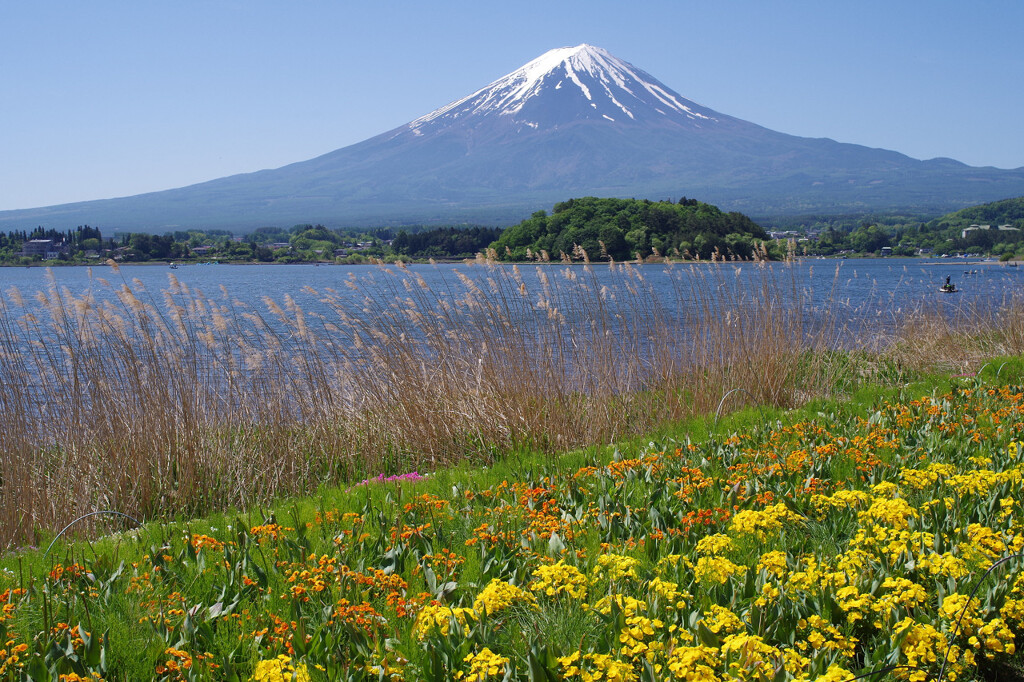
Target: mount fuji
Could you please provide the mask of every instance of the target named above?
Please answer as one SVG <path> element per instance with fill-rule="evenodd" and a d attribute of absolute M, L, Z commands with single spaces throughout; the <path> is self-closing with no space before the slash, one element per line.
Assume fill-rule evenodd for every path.
<path fill-rule="evenodd" d="M 686 99 L 649 74 L 601 49 L 585 44 L 550 51 L 474 93 L 393 130 L 316 158 L 275 169 L 227 177 L 182 188 L 122 198 L 0 212 L 0 227 L 27 229 L 40 225 L 62 229 L 85 223 L 106 228 L 160 231 L 193 227 L 249 228 L 319 222 L 329 226 L 445 222 L 510 223 L 561 200 L 586 195 L 664 199 L 686 195 L 756 216 L 877 211 L 942 212 L 978 203 L 1024 194 L 1024 167 L 1013 170 L 971 167 L 950 159 L 915 160 L 898 152 L 784 134 L 712 110 Z"/>

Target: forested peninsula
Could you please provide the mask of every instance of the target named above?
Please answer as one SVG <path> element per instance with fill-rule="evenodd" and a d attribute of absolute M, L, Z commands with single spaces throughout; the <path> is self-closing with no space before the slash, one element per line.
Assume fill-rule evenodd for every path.
<path fill-rule="evenodd" d="M 710 259 L 715 252 L 749 259 L 758 240 L 768 240 L 768 234 L 750 218 L 738 212 L 725 213 L 715 206 L 684 197 L 679 202 L 585 197 L 555 204 L 550 215 L 541 210 L 517 225 L 507 228 L 491 246 L 499 259 L 518 261 L 549 257 L 557 258 L 562 254 L 578 255 L 581 248 L 591 258 L 611 258 L 619 261 L 656 255 Z"/>

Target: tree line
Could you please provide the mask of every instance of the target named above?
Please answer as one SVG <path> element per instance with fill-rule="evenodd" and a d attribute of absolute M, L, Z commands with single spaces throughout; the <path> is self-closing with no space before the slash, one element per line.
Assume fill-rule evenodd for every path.
<path fill-rule="evenodd" d="M 65 231 L 37 227 L 31 231 L 0 232 L 0 264 L 31 264 L 47 258 L 70 264 L 95 263 L 109 258 L 124 262 L 170 261 L 193 262 L 361 263 L 373 258 L 388 260 L 453 260 L 470 258 L 486 250 L 504 260 L 552 259 L 580 257 L 584 251 L 590 259 L 612 258 L 619 261 L 658 255 L 673 257 L 710 259 L 714 254 L 745 259 L 756 255 L 782 259 L 794 239 L 799 254 L 814 255 L 862 254 L 910 256 L 918 253 L 992 255 L 1007 258 L 1024 256 L 1024 197 L 969 208 L 927 221 L 899 215 L 863 216 L 811 216 L 775 220 L 777 241 L 748 216 L 685 197 L 676 202 L 586 197 L 556 203 L 549 214 L 543 210 L 508 228 L 468 225 L 383 227 L 375 229 L 329 228 L 319 224 L 299 224 L 289 228 L 263 227 L 241 235 L 217 229 L 175 231 L 160 235 L 130 231 L 105 237 L 99 228 L 86 225 Z M 24 244 L 33 240 L 48 240 L 53 246 L 43 253 L 23 254 Z M 990 229 L 972 229 L 972 225 L 988 225 Z"/>
<path fill-rule="evenodd" d="M 800 233 L 811 238 L 804 242 L 804 250 L 811 255 L 834 255 L 842 253 L 879 255 L 885 251 L 898 256 L 912 256 L 922 253 L 935 255 L 948 254 L 988 255 L 1005 258 L 1024 256 L 1024 196 L 967 208 L 929 220 L 922 220 L 906 216 L 852 216 L 794 219 L 800 226 Z"/>

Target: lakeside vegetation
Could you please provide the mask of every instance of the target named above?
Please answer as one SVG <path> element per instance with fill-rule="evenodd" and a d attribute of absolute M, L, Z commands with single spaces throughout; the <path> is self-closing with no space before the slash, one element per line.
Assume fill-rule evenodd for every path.
<path fill-rule="evenodd" d="M 805 287 L 780 264 L 745 264 L 743 279 L 731 268 L 688 268 L 669 302 L 655 295 L 632 263 L 604 265 L 611 277 L 598 280 L 594 268 L 538 267 L 535 284 L 518 269 L 482 260 L 435 289 L 402 265 L 374 267 L 339 290 L 314 291 L 326 309 L 307 312 L 288 296 L 253 310 L 223 292 L 207 295 L 171 278 L 167 291 L 145 291 L 138 283 L 97 278 L 92 291 L 77 296 L 53 283 L 45 292 L 0 292 L 0 545 L 14 551 L 1 559 L 0 679 L 317 680 L 801 679 L 834 681 L 893 664 L 907 665 L 906 680 L 939 673 L 947 648 L 959 679 L 984 678 L 1015 665 L 1024 586 L 1011 575 L 974 601 L 962 599 L 996 557 L 1019 550 L 1021 492 L 1024 420 L 1020 359 L 987 363 L 991 357 L 1024 355 L 1024 301 L 949 316 L 936 309 L 899 312 L 897 327 L 861 346 L 827 305 L 811 312 Z M 45 558 L 38 552 L 67 524 L 84 516 L 71 530 L 86 537 L 129 530 L 100 543 L 57 544 Z M 979 378 L 908 387 L 933 371 L 976 372 Z M 121 516 L 90 515 L 102 509 L 165 523 L 133 531 Z M 951 629 L 957 601 L 968 608 L 970 631 Z M 718 411 L 753 406 L 740 421 L 720 422 Z M 814 402 L 804 414 L 781 411 Z M 857 392 L 893 392 L 875 400 Z"/>
<path fill-rule="evenodd" d="M 1018 648 L 1024 631 L 1024 511 L 1024 389 L 1015 381 L 1024 371 L 1024 357 L 991 359 L 968 377 L 923 376 L 919 383 L 866 383 L 859 392 L 792 412 L 757 407 L 724 419 L 689 419 L 656 436 L 557 456 L 527 451 L 483 469 L 454 469 L 372 478 L 348 488 L 322 488 L 312 497 L 200 519 L 148 525 L 87 544 L 59 542 L 46 557 L 36 550 L 0 558 L 0 679 L 95 680 L 413 681 L 704 680 L 843 682 L 859 679 L 1015 680 L 1024 668 Z"/>
<path fill-rule="evenodd" d="M 718 207 L 684 197 L 677 202 L 583 197 L 556 203 L 550 215 L 544 210 L 508 228 L 465 225 L 382 228 L 368 231 L 304 224 L 285 229 L 267 226 L 239 236 L 223 230 L 176 231 L 161 236 L 144 233 L 124 233 L 107 237 L 96 227 L 83 226 L 64 232 L 41 227 L 28 231 L 0 233 L 0 265 L 95 264 L 111 259 L 121 263 L 171 262 L 188 263 L 364 263 L 376 260 L 395 261 L 464 260 L 490 249 L 494 258 L 513 261 L 576 259 L 613 259 L 618 261 L 669 256 L 679 260 L 721 258 L 782 260 L 794 253 L 813 256 L 858 255 L 870 256 L 961 255 L 1024 258 L 1024 197 L 969 208 L 927 221 L 915 216 L 810 216 L 772 221 L 770 233 L 742 213 L 723 213 Z"/>
<path fill-rule="evenodd" d="M 432 289 L 418 272 L 382 265 L 349 277 L 340 290 L 306 291 L 318 300 L 317 310 L 303 310 L 291 296 L 265 298 L 262 306 L 246 306 L 226 291 L 203 293 L 170 276 L 166 291 L 147 291 L 137 282 L 96 277 L 89 289 L 76 295 L 52 281 L 46 291 L 24 293 L 12 287 L 0 293 L 0 410 L 0 546 L 38 544 L 40 535 L 94 509 L 111 508 L 142 518 L 203 514 L 230 505 L 244 507 L 311 490 L 310 486 L 471 461 L 485 463 L 526 449 L 553 453 L 651 431 L 689 416 L 712 412 L 727 390 L 744 387 L 730 402 L 790 407 L 840 390 L 875 372 L 900 374 L 925 364 L 968 369 L 978 356 L 1024 351 L 1024 306 L 1016 296 L 986 310 L 962 310 L 950 317 L 938 307 L 887 315 L 895 324 L 877 331 L 846 327 L 828 302 L 812 310 L 810 285 L 784 264 L 714 269 L 667 264 L 670 292 L 655 292 L 640 269 L 629 263 L 578 268 L 540 267 L 526 280 L 518 268 L 480 261 L 469 274 L 455 270 Z"/>

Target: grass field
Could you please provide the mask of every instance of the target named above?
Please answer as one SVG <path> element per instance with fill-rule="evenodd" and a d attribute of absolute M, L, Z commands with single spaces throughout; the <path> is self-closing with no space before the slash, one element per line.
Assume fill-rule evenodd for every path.
<path fill-rule="evenodd" d="M 751 409 L 717 423 L 712 417 L 680 425 L 673 439 L 500 461 L 490 468 L 456 468 L 328 489 L 266 509 L 146 527 L 89 543 L 57 544 L 49 556 L 27 550 L 1 560 L 3 614 L 0 678 L 139 680 L 844 680 L 875 672 L 873 679 L 1014 679 L 1022 673 L 1016 648 L 1024 631 L 1024 494 L 1024 392 L 1020 358 L 988 363 L 979 376 L 941 379 L 888 391 L 874 390 L 792 412 Z"/>

